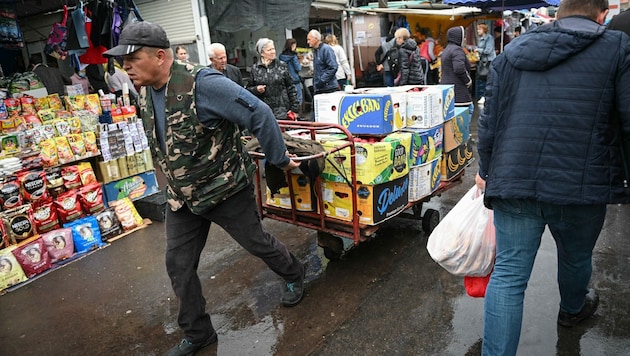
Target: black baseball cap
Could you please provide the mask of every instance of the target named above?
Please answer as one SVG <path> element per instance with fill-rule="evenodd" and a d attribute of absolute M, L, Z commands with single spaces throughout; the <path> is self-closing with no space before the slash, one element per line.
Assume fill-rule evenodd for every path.
<path fill-rule="evenodd" d="M 144 47 L 163 48 L 163 49 L 170 48 L 170 42 L 165 31 L 160 25 L 145 21 L 141 21 L 139 22 L 132 23 L 124 27 L 120 36 L 118 45 L 110 49 L 103 53 L 103 56 L 108 57 L 121 56 L 130 54 Z"/>

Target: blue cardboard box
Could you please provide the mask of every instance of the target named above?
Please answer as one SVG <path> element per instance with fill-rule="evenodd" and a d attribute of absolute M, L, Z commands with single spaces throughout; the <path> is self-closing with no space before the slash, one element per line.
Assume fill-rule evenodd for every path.
<path fill-rule="evenodd" d="M 336 92 L 332 93 L 315 95 L 314 101 L 315 121 L 326 123 L 333 123 L 341 125 L 353 134 L 384 135 L 401 129 L 405 126 L 403 101 L 405 97 L 403 93 L 363 93 L 359 94 L 355 93 Z"/>

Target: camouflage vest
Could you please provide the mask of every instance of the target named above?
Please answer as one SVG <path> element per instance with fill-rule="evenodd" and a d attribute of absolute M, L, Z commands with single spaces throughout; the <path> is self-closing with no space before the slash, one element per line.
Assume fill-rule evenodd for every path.
<path fill-rule="evenodd" d="M 241 133 L 237 125 L 227 120 L 222 120 L 212 129 L 204 127 L 198 119 L 195 106 L 195 78 L 202 66 L 182 63 L 175 61 L 171 69 L 171 75 L 165 91 L 166 101 L 165 139 L 166 152 L 162 151 L 155 132 L 153 104 L 150 90 L 143 86 L 140 95 L 141 115 L 151 149 L 168 181 L 167 200 L 172 210 L 176 211 L 186 204 L 193 213 L 199 214 L 207 211 L 251 184 L 255 165 L 241 143 Z"/>

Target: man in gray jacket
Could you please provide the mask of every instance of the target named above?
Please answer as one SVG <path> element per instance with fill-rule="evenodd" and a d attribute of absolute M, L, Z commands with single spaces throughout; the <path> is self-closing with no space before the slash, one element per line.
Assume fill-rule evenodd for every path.
<path fill-rule="evenodd" d="M 484 109 L 478 123 L 479 174 L 476 179 L 478 187 L 485 190 L 485 205 L 494 209 L 494 224 L 496 228 L 496 260 L 484 300 L 484 320 L 483 355 L 516 355 L 522 324 L 524 295 L 543 233 L 547 225 L 556 243 L 558 263 L 557 277 L 560 299 L 557 323 L 563 327 L 572 327 L 595 314 L 599 301 L 598 293 L 588 287 L 592 272 L 592 253 L 605 219 L 607 203 L 630 203 L 630 190 L 622 161 L 622 152 L 630 140 L 630 38 L 621 32 L 608 30 L 602 25 L 608 11 L 608 0 L 562 0 L 555 22 L 527 32 L 513 40 L 491 64 Z"/>

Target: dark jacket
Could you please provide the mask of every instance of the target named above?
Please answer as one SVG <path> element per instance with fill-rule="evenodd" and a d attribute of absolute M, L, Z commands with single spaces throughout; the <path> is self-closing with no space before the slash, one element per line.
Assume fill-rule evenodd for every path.
<path fill-rule="evenodd" d="M 236 83 L 240 85 L 238 86 L 244 87 L 244 83 L 243 81 L 241 72 L 239 68 L 233 65 L 227 63 L 226 68 L 223 72 L 224 75 Z"/>
<path fill-rule="evenodd" d="M 48 93 L 51 94 L 56 93 L 62 96 L 65 94 L 65 85 L 71 85 L 72 83 L 69 77 L 63 74 L 59 69 L 55 68 L 49 67 L 43 64 L 36 64 L 32 70 L 37 76 L 41 80 L 42 84 L 46 87 Z"/>
<path fill-rule="evenodd" d="M 612 18 L 608 25 L 608 29 L 610 29 L 622 31 L 629 35 L 630 35 L 630 10 L 626 9 Z"/>
<path fill-rule="evenodd" d="M 620 150 L 620 134 L 630 143 L 630 41 L 622 32 L 608 30 L 591 20 L 578 16 L 564 18 L 520 35 L 491 63 L 484 109 L 478 123 L 479 174 L 486 179 L 485 197 L 490 204 L 493 197 L 527 199 L 562 205 L 622 203 L 630 202 L 630 190 L 623 187 L 623 174 Z"/>
<path fill-rule="evenodd" d="M 266 103 L 272 110 L 275 117 L 279 120 L 287 120 L 287 111 L 299 112 L 300 106 L 297 96 L 297 91 L 288 70 L 287 65 L 283 62 L 276 59 L 269 66 L 265 66 L 260 61 L 253 66 L 251 70 L 251 79 L 248 85 L 247 89 Z M 256 88 L 259 85 L 266 85 L 266 91 L 260 94 Z"/>
<path fill-rule="evenodd" d="M 290 75 L 293 80 L 294 84 L 300 83 L 300 78 L 299 73 L 302 68 L 300 64 L 296 53 L 282 53 L 279 58 L 282 62 L 286 63 L 289 70 Z"/>
<path fill-rule="evenodd" d="M 392 47 L 396 45 L 396 39 L 392 38 L 391 40 L 385 42 L 376 50 L 375 55 L 376 65 L 383 64 L 383 71 L 388 72 L 390 71 L 390 66 L 387 60 L 387 54 L 392 48 Z"/>
<path fill-rule="evenodd" d="M 454 84 L 455 104 L 460 106 L 472 104 L 471 91 L 469 87 L 472 83 L 470 73 L 471 67 L 462 47 L 464 39 L 464 30 L 462 26 L 450 28 L 447 32 L 447 38 L 448 42 L 441 56 L 442 73 L 441 84 Z"/>
<path fill-rule="evenodd" d="M 320 43 L 319 47 L 314 50 L 314 57 L 313 64 L 314 68 L 313 83 L 315 93 L 324 93 L 334 91 L 336 91 L 338 87 L 338 83 L 336 77 L 336 72 L 338 67 L 335 54 L 332 48 L 328 45 L 324 43 Z"/>
<path fill-rule="evenodd" d="M 420 84 L 425 84 L 425 72 L 422 65 L 419 53 L 419 49 L 415 40 L 410 38 L 401 44 L 399 51 L 400 73 L 400 80 L 395 84 L 399 85 Z M 418 55 L 416 60 L 410 61 L 411 53 L 417 51 L 418 51 Z"/>

